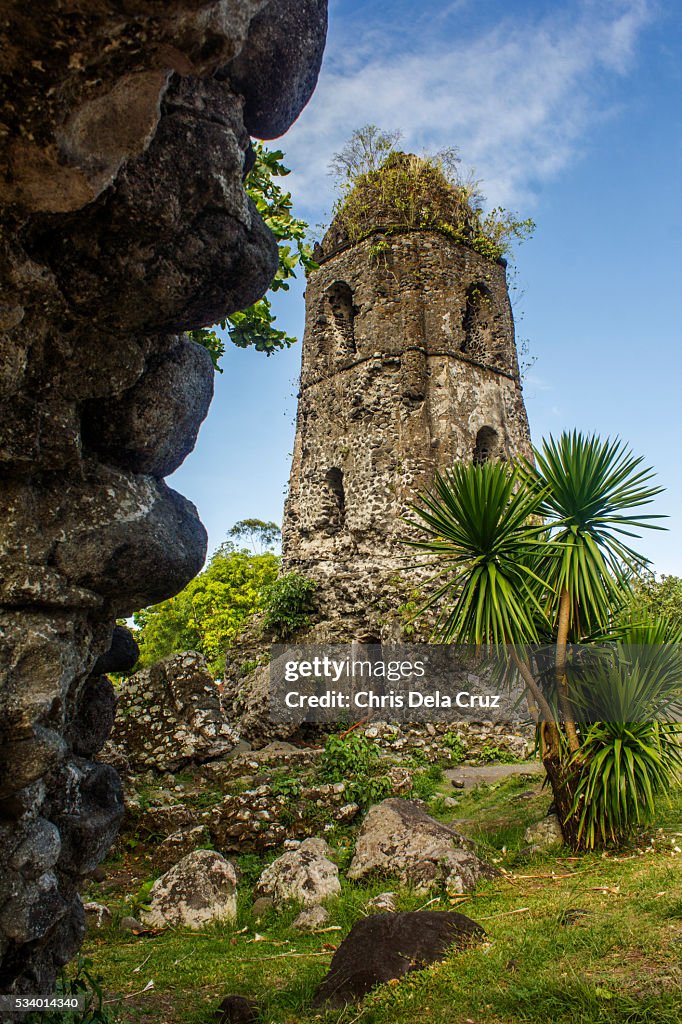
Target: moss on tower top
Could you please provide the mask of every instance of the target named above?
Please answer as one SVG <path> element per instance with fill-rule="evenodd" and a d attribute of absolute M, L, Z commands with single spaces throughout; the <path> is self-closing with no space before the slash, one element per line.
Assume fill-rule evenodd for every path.
<path fill-rule="evenodd" d="M 394 151 L 378 169 L 359 174 L 347 188 L 335 208 L 333 221 L 324 238 L 317 257 L 324 258 L 345 247 L 355 244 L 376 233 L 397 234 L 415 231 L 436 231 L 494 261 L 500 260 L 510 247 L 512 240 L 527 237 L 535 227 L 531 220 L 520 221 L 500 207 L 485 215 L 478 203 L 476 186 L 450 180 L 439 161 Z"/>

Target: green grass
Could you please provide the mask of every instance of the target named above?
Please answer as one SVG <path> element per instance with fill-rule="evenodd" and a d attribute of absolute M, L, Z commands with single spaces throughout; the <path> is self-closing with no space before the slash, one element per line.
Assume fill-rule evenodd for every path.
<path fill-rule="evenodd" d="M 344 884 L 341 896 L 329 904 L 331 925 L 342 930 L 303 937 L 290 928 L 296 908 L 255 921 L 251 913 L 251 889 L 260 868 L 255 857 L 243 858 L 238 920 L 234 926 L 209 928 L 199 933 L 171 931 L 139 938 L 113 929 L 88 936 L 84 953 L 94 961 L 93 971 L 101 976 L 117 1021 L 156 1024 L 204 1024 L 225 994 L 244 994 L 262 1002 L 264 1024 L 415 1024 L 550 1024 L 678 1024 L 682 1016 L 682 856 L 673 850 L 682 843 L 682 797 L 678 790 L 671 808 L 663 808 L 656 825 L 625 850 L 572 857 L 568 854 L 529 857 L 524 853 L 523 830 L 545 813 L 551 798 L 547 790 L 516 800 L 529 789 L 539 790 L 538 781 L 514 777 L 494 786 L 456 794 L 459 806 L 437 814 L 477 841 L 503 873 L 468 896 L 452 901 L 442 895 L 429 909 L 457 909 L 483 924 L 489 941 L 464 953 L 454 953 L 443 963 L 375 991 L 361 1005 L 325 1014 L 307 1009 L 314 990 L 328 968 L 333 948 L 363 914 L 368 898 L 396 884 L 385 878 L 364 886 Z M 110 879 L 86 895 L 104 900 L 120 916 L 128 911 L 122 897 L 133 879 L 153 875 L 153 865 L 147 854 L 136 851 L 110 866 Z M 399 894 L 399 909 L 418 909 L 428 898 L 403 890 Z M 559 923 L 573 909 L 589 911 L 567 926 Z M 348 855 L 341 850 L 339 861 L 347 864 Z M 140 992 L 153 979 L 154 990 Z M 454 792 L 442 784 L 439 793 Z"/>

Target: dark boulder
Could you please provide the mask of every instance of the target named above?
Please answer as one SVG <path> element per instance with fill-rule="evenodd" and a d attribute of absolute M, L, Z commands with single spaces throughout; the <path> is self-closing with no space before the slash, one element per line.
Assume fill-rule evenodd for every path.
<path fill-rule="evenodd" d="M 485 938 L 485 931 L 477 924 L 460 913 L 421 911 L 409 912 L 372 915 L 357 922 L 336 951 L 328 973 L 319 986 L 314 996 L 313 1005 L 318 1007 L 324 1004 L 339 1007 L 361 999 L 376 986 L 444 959 L 450 948 L 463 949 L 473 941 Z"/>

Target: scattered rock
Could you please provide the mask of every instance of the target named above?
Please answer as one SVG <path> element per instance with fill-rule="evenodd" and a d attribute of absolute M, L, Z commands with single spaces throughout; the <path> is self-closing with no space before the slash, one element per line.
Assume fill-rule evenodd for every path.
<path fill-rule="evenodd" d="M 234 865 L 216 852 L 205 850 L 199 850 L 189 854 L 157 880 L 152 887 L 149 898 L 149 910 L 142 913 L 143 921 L 151 927 L 181 926 L 197 930 L 210 922 L 232 920 L 236 917 L 237 907 L 236 891 L 237 877 Z"/>
<path fill-rule="evenodd" d="M 491 877 L 497 872 L 473 853 L 473 844 L 450 827 L 430 817 L 419 802 L 390 798 L 371 808 L 360 831 L 354 856 L 348 872 L 348 879 L 358 880 L 375 873 L 396 875 L 405 883 L 422 890 L 441 885 L 450 893 L 470 892 L 481 877 Z"/>
<path fill-rule="evenodd" d="M 252 906 L 252 912 L 255 918 L 259 919 L 263 917 L 272 910 L 274 909 L 274 902 L 272 898 L 264 896 L 256 899 Z"/>
<path fill-rule="evenodd" d="M 402 793 L 407 793 L 412 789 L 414 772 L 410 769 L 399 765 L 396 765 L 388 769 L 387 776 L 391 784 L 392 792 L 398 795 Z"/>
<path fill-rule="evenodd" d="M 395 913 L 397 904 L 395 892 L 388 891 L 371 898 L 366 905 L 366 909 L 374 913 L 378 912 L 385 913 Z"/>
<path fill-rule="evenodd" d="M 374 987 L 443 959 L 452 946 L 462 949 L 473 941 L 484 939 L 485 933 L 479 925 L 463 915 L 457 913 L 419 911 L 393 914 L 379 914 L 366 917 L 355 924 L 334 955 L 329 971 L 315 993 L 313 1005 L 319 1007 L 325 1004 L 336 1007 L 360 1000 Z"/>
<path fill-rule="evenodd" d="M 323 906 L 317 904 L 303 909 L 292 923 L 292 928 L 303 932 L 314 931 L 325 926 L 329 919 L 329 913 Z"/>
<path fill-rule="evenodd" d="M 325 842 L 318 838 L 304 840 L 297 849 L 286 852 L 266 868 L 260 876 L 256 889 L 257 896 L 271 896 L 276 906 L 280 906 L 288 901 L 299 902 L 307 906 L 318 904 L 329 897 L 339 894 L 341 890 L 338 868 L 327 856 L 331 851 Z"/>
<path fill-rule="evenodd" d="M 144 932 L 146 930 L 145 925 L 133 917 L 131 916 L 124 916 L 119 923 L 119 929 L 136 933 Z"/>
<path fill-rule="evenodd" d="M 558 816 L 553 812 L 537 823 L 528 827 L 524 834 L 524 841 L 530 845 L 530 853 L 544 852 L 563 845 L 563 834 Z"/>
<path fill-rule="evenodd" d="M 443 806 L 448 809 L 452 809 L 458 807 L 460 802 L 459 799 L 447 796 L 443 798 Z"/>
<path fill-rule="evenodd" d="M 232 995 L 224 998 L 214 1014 L 214 1024 L 256 1024 L 260 1019 L 260 1005 L 255 1001 L 239 995 Z"/>
<path fill-rule="evenodd" d="M 86 927 L 92 930 L 97 930 L 109 927 L 112 922 L 112 916 L 111 912 L 105 905 L 95 902 L 88 902 L 83 905 Z"/>

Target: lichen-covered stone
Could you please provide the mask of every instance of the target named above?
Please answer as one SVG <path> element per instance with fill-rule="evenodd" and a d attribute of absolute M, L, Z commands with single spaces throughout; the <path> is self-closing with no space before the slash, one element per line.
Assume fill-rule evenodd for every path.
<path fill-rule="evenodd" d="M 143 922 L 152 927 L 183 927 L 198 929 L 209 923 L 235 920 L 237 909 L 237 875 L 234 866 L 221 855 L 209 850 L 198 850 L 184 857 L 153 884 L 149 897 L 149 909 L 142 912 Z"/>
<path fill-rule="evenodd" d="M 104 854 L 122 816 L 122 791 L 114 770 L 94 761 L 111 725 L 114 700 L 103 675 L 121 665 L 121 651 L 107 659 L 116 618 L 175 594 L 203 566 L 207 538 L 194 507 L 162 482 L 192 448 L 211 395 L 212 378 L 207 355 L 179 334 L 208 325 L 261 297 L 277 266 L 276 244 L 244 191 L 243 178 L 253 159 L 250 138 L 272 103 L 271 127 L 283 130 L 296 117 L 313 87 L 324 39 L 324 3 L 308 2 L 298 18 L 275 0 L 179 0 L 125 4 L 102 0 L 77 5 L 7 3 L 0 26 L 0 98 L 3 143 L 0 161 L 0 514 L 0 829 L 0 976 L 3 992 L 49 993 L 59 968 L 78 950 L 84 926 L 78 881 Z"/>
<path fill-rule="evenodd" d="M 330 850 L 326 843 L 318 838 L 310 838 L 301 843 L 295 850 L 288 851 L 274 861 L 263 871 L 258 881 L 255 892 L 259 896 L 270 896 L 277 907 L 290 902 L 299 902 L 307 906 L 319 904 L 329 897 L 339 894 L 341 890 L 338 868 L 328 857 Z"/>
<path fill-rule="evenodd" d="M 371 808 L 359 833 L 355 853 L 348 872 L 349 879 L 359 880 L 375 874 L 396 876 L 406 884 L 425 891 L 440 885 L 449 893 L 456 894 L 469 891 L 474 888 L 479 879 L 494 876 L 495 870 L 478 858 L 472 848 L 473 844 L 450 827 L 429 816 L 422 805 L 417 802 L 390 798 Z"/>
<path fill-rule="evenodd" d="M 395 610 L 407 600 L 418 573 L 401 582 L 400 572 L 415 561 L 403 544 L 410 502 L 431 485 L 435 474 L 456 462 L 510 457 L 530 451 L 530 439 L 519 376 L 512 314 L 503 262 L 494 262 L 439 232 L 418 229 L 387 234 L 383 223 L 355 244 L 338 237 L 339 223 L 333 222 L 318 255 L 320 267 L 308 280 L 296 438 L 283 526 L 283 569 L 299 571 L 317 580 L 318 623 L 307 635 L 310 642 L 387 641 L 401 638 L 402 623 Z"/>
<path fill-rule="evenodd" d="M 220 694 L 201 654 L 191 651 L 170 656 L 124 680 L 117 690 L 118 713 L 110 744 L 122 749 L 134 771 L 152 768 L 162 771 L 174 771 L 191 762 L 200 762 L 219 757 L 229 752 L 237 741 L 237 737 L 225 720 L 221 705 Z"/>
<path fill-rule="evenodd" d="M 556 813 L 550 813 L 543 819 L 527 828 L 524 834 L 524 841 L 529 845 L 532 853 L 541 853 L 562 846 L 564 842 L 560 821 Z"/>

